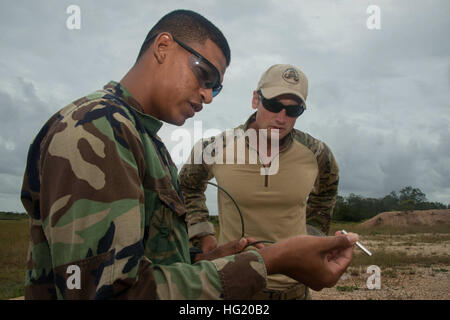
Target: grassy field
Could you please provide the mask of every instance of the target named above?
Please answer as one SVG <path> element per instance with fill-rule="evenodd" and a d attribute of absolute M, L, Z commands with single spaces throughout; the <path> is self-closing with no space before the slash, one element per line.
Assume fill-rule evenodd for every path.
<path fill-rule="evenodd" d="M 7 299 L 24 295 L 23 287 L 25 276 L 25 269 L 29 238 L 28 223 L 29 225 L 28 219 L 21 219 L 15 220 L 12 219 L 8 220 L 0 220 L 0 295 L 0 299 Z"/>
<path fill-rule="evenodd" d="M 425 267 L 435 274 L 446 273 L 450 264 L 450 256 L 447 249 L 450 242 L 450 229 L 448 225 L 441 225 L 429 227 L 413 227 L 403 228 L 381 227 L 366 229 L 362 229 L 355 223 L 332 223 L 330 234 L 338 230 L 344 229 L 349 232 L 357 232 L 360 236 L 361 242 L 366 245 L 374 254 L 371 258 L 363 254 L 356 248 L 354 258 L 348 270 L 353 275 L 363 272 L 364 268 L 369 265 L 376 265 L 383 269 L 384 275 L 390 275 L 394 277 L 399 271 L 411 274 L 415 272 L 413 266 Z M 23 288 L 27 252 L 29 239 L 27 219 L 20 219 L 0 219 L 0 239 L 1 243 L 0 250 L 0 299 L 8 299 L 24 295 Z M 351 286 L 341 286 L 340 291 L 351 291 L 355 289 Z"/>
<path fill-rule="evenodd" d="M 420 226 L 394 227 L 380 226 L 364 229 L 354 223 L 335 223 L 331 225 L 332 232 L 343 229 L 358 233 L 362 243 L 374 254 L 370 257 L 364 254 L 359 248 L 355 248 L 353 260 L 346 272 L 335 287 L 326 289 L 319 292 L 313 292 L 312 297 L 316 300 L 403 300 L 450 300 L 450 226 L 443 224 L 431 226 Z M 368 290 L 366 282 L 368 277 L 367 266 L 377 265 L 381 271 L 381 290 Z"/>
<path fill-rule="evenodd" d="M 372 253 L 377 253 L 370 256 L 361 253 L 359 249 L 355 249 L 355 254 L 350 267 L 357 268 L 361 266 L 376 265 L 380 267 L 397 267 L 407 265 L 431 266 L 437 264 L 450 264 L 450 255 L 446 252 L 441 252 L 434 254 L 425 254 L 419 250 L 419 252 L 408 251 L 408 248 L 413 248 L 420 245 L 425 246 L 440 245 L 446 242 L 450 242 L 450 227 L 447 225 L 423 226 L 395 227 L 386 226 L 367 229 L 361 228 L 355 223 L 334 223 L 331 227 L 331 234 L 338 230 L 352 231 L 358 234 L 363 244 L 373 244 Z M 395 248 L 400 248 L 400 250 L 395 250 Z"/>

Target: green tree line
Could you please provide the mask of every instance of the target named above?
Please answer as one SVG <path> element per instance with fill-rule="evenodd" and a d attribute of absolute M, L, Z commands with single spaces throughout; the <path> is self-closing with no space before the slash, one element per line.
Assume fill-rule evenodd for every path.
<path fill-rule="evenodd" d="M 28 219 L 28 215 L 27 215 L 24 213 L 10 212 L 0 211 L 0 220 L 13 220 Z"/>
<path fill-rule="evenodd" d="M 439 202 L 428 202 L 426 196 L 419 188 L 414 188 L 411 186 L 407 186 L 400 190 L 399 192 L 393 191 L 389 194 L 381 198 L 369 198 L 358 195 L 352 193 L 346 197 L 338 196 L 337 199 L 333 215 L 333 221 L 348 221 L 357 222 L 368 219 L 382 212 L 391 211 L 403 211 L 439 209 L 450 209 L 450 204 L 445 205 Z"/>

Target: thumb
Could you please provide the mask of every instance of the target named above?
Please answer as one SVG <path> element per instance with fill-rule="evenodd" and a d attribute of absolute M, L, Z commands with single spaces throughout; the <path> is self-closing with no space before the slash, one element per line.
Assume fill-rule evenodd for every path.
<path fill-rule="evenodd" d="M 349 233 L 345 235 L 342 234 L 331 237 L 328 237 L 329 242 L 328 240 L 326 247 L 325 245 L 324 251 L 330 251 L 340 249 L 345 249 L 354 245 L 358 239 L 358 235 L 354 233 Z"/>
<path fill-rule="evenodd" d="M 351 232 L 346 235 L 347 239 L 352 243 L 353 246 L 359 239 L 359 238 L 358 234 L 354 233 L 351 233 Z"/>
<path fill-rule="evenodd" d="M 237 252 L 238 252 L 242 251 L 247 243 L 247 240 L 245 238 L 241 238 L 237 243 L 235 246 Z"/>

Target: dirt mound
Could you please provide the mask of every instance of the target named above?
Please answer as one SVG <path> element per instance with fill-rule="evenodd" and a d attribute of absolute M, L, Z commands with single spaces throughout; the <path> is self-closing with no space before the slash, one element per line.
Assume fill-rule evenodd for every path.
<path fill-rule="evenodd" d="M 401 227 L 414 225 L 417 226 L 424 225 L 429 226 L 441 224 L 450 224 L 450 209 L 445 209 L 443 210 L 420 210 L 404 212 L 405 211 L 397 211 L 385 212 L 381 213 L 359 225 L 359 226 L 364 227 L 389 226 Z"/>

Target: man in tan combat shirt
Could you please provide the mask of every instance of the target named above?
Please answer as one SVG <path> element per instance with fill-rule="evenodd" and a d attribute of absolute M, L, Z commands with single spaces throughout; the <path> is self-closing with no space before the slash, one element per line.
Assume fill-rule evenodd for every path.
<path fill-rule="evenodd" d="M 218 204 L 220 227 L 220 235 L 217 241 L 213 225 L 208 220 L 209 213 L 205 203 L 205 193 L 207 182 L 214 177 L 220 187 L 224 188 L 237 202 L 242 213 L 245 226 L 245 235 L 261 240 L 270 240 L 276 242 L 297 235 L 304 235 L 311 232 L 328 234 L 332 212 L 335 204 L 338 186 L 338 167 L 331 151 L 324 143 L 299 130 L 293 128 L 297 119 L 306 108 L 306 101 L 308 90 L 308 81 L 303 72 L 293 65 L 283 65 L 278 64 L 270 67 L 262 76 L 252 97 L 252 108 L 256 110 L 245 123 L 234 129 L 231 134 L 229 130 L 213 138 L 201 141 L 202 150 L 206 150 L 208 145 L 214 145 L 216 152 L 221 154 L 223 161 L 207 162 L 202 157 L 202 163 L 193 163 L 194 149 L 190 160 L 181 169 L 180 178 L 187 211 L 187 221 L 190 240 L 203 252 L 208 252 L 220 245 L 240 238 L 242 229 L 240 216 L 231 198 L 223 192 L 218 191 Z M 253 297 L 255 299 L 310 299 L 308 288 L 295 280 L 284 275 L 277 274 L 268 276 L 268 286 Z M 239 154 L 239 144 L 245 145 L 245 164 Z M 250 162 L 252 152 L 257 154 L 257 163 Z M 229 153 L 234 161 L 224 161 Z M 221 150 L 217 150 L 217 141 L 224 141 L 220 146 Z M 252 137 L 250 133 L 253 129 L 257 132 Z M 277 143 L 274 148 L 272 143 L 275 138 Z"/>

